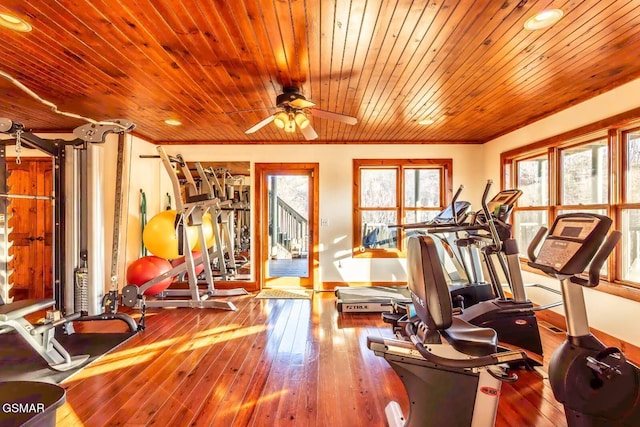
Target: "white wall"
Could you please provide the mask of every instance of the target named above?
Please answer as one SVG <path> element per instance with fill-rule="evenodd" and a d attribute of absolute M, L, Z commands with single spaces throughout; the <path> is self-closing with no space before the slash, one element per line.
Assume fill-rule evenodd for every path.
<path fill-rule="evenodd" d="M 483 172 L 478 166 L 482 157 L 482 147 L 478 145 L 314 145 L 301 144 L 297 145 L 173 145 L 164 147 L 169 155 L 182 154 L 186 161 L 250 161 L 253 175 L 255 163 L 278 162 L 317 162 L 319 166 L 320 216 L 328 225 L 319 229 L 320 251 L 320 270 L 318 282 L 406 282 L 406 272 L 404 259 L 373 259 L 353 258 L 351 254 L 352 242 L 352 159 L 360 158 L 453 158 L 453 189 L 464 183 L 465 189 L 461 199 L 469 200 L 477 206 L 476 198 L 481 194 L 485 181 L 481 176 Z"/>
<path fill-rule="evenodd" d="M 614 115 L 640 107 L 640 78 L 613 90 L 536 122 L 484 144 L 484 176 L 499 182 L 501 170 L 500 153 L 563 133 Z M 635 302 L 591 289 L 585 289 L 585 297 L 591 326 L 599 330 L 624 340 L 640 347 L 640 329 L 627 326 L 640 323 L 640 303 Z M 544 304 L 557 299 L 553 294 L 541 290 L 531 289 L 528 294 L 534 303 Z M 535 274 L 525 274 L 525 282 L 545 284 L 560 289 L 556 281 L 547 277 Z M 554 311 L 564 314 L 564 309 L 560 307 Z"/>
<path fill-rule="evenodd" d="M 159 158 L 140 158 L 140 156 L 157 156 L 158 152 L 155 145 L 133 136 L 127 152 L 129 179 L 128 191 L 127 228 L 125 251 L 126 266 L 140 257 L 142 245 L 141 238 L 142 228 L 140 207 L 142 198 L 141 191 L 145 193 L 147 210 L 147 221 L 163 209 L 166 202 L 165 191 L 160 191 L 166 175 Z"/>

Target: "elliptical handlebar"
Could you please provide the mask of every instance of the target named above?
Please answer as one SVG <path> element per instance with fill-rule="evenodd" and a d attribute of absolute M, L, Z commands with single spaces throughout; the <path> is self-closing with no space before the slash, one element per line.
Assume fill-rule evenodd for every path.
<path fill-rule="evenodd" d="M 432 220 L 418 223 L 404 224 L 395 224 L 387 225 L 388 228 L 399 228 L 405 230 L 418 229 L 422 229 L 428 226 L 431 227 L 449 227 L 453 225 L 458 226 L 462 225 L 460 222 L 458 210 L 463 214 L 463 218 L 467 217 L 467 211 L 470 207 L 470 203 L 465 201 L 460 202 L 459 208 L 457 204 L 457 200 L 464 189 L 464 185 L 460 185 L 447 208 L 442 211 L 434 218 Z M 450 209 L 453 222 L 452 224 L 450 217 L 445 215 Z M 438 221 L 443 221 L 442 217 L 445 217 L 446 222 L 442 222 L 442 226 Z"/>
<path fill-rule="evenodd" d="M 460 185 L 453 197 L 450 204 L 452 210 L 454 222 L 454 224 L 458 225 L 459 224 L 457 211 L 456 206 L 457 199 L 458 199 L 464 188 L 464 185 Z"/>
<path fill-rule="evenodd" d="M 489 191 L 493 183 L 493 180 L 488 180 L 484 191 L 482 196 L 481 203 L 482 208 L 490 233 L 492 237 L 494 247 L 496 252 L 500 251 L 502 246 L 502 242 L 496 228 L 494 223 L 495 217 L 489 210 L 487 203 L 487 199 Z"/>

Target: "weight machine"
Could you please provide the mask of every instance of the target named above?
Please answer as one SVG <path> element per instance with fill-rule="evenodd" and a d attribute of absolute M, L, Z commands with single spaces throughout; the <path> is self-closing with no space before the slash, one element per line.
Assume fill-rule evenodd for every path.
<path fill-rule="evenodd" d="M 5 140 L 0 146 L 0 263 L 0 334 L 14 330 L 56 370 L 67 370 L 82 365 L 88 359 L 88 355 L 71 356 L 54 338 L 56 327 L 63 327 L 67 334 L 74 334 L 73 321 L 118 320 L 126 323 L 131 332 L 139 330 L 131 316 L 121 313 L 104 313 L 100 304 L 104 291 L 103 257 L 101 183 L 98 165 L 99 143 L 104 143 L 107 134 L 117 133 L 122 140 L 123 134 L 135 128 L 132 122 L 117 120 L 106 123 L 89 123 L 73 130 L 76 139 L 69 141 L 59 139 L 51 140 L 40 138 L 24 128 L 23 124 L 4 118 L 0 118 L 0 133 L 11 135 L 16 139 Z M 53 298 L 14 301 L 8 294 L 11 288 L 9 267 L 10 229 L 8 225 L 7 200 L 11 198 L 31 198 L 50 199 L 53 206 L 52 254 Z M 16 144 L 16 151 L 19 156 L 22 145 L 36 149 L 50 156 L 53 162 L 53 196 L 7 195 L 6 144 Z M 40 310 L 47 310 L 45 322 L 38 325 L 31 324 L 25 317 Z"/>

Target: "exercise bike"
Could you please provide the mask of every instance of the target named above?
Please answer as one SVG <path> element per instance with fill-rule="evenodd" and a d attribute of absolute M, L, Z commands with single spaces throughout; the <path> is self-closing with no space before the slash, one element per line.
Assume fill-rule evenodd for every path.
<path fill-rule="evenodd" d="M 377 356 L 384 357 L 401 379 L 409 396 L 410 414 L 405 418 L 397 402 L 390 402 L 385 409 L 389 427 L 460 426 L 482 427 L 494 425 L 502 381 L 516 381 L 515 375 L 508 375 L 507 364 L 522 361 L 526 358 L 526 353 L 519 351 L 498 352 L 497 335 L 495 330 L 474 326 L 454 315 L 450 293 L 442 269 L 433 267 L 439 260 L 438 252 L 431 236 L 425 235 L 409 237 L 407 245 L 408 286 L 416 313 L 415 320 L 407 323 L 407 335 L 410 340 L 367 337 L 368 346 Z"/>
<path fill-rule="evenodd" d="M 549 379 L 555 398 L 564 405 L 568 427 L 640 426 L 640 369 L 628 361 L 620 349 L 606 346 L 590 333 L 582 287 L 596 287 L 599 282 L 600 271 L 607 258 L 614 249 L 621 236 L 621 232 L 615 231 L 605 238 L 612 222 L 608 217 L 594 214 L 574 213 L 558 216 L 547 235 L 545 227 L 541 229 L 530 244 L 528 254 L 531 261 L 529 265 L 560 280 L 563 295 L 567 329 L 567 338 L 554 352 L 549 365 Z M 579 277 L 589 265 L 588 279 Z M 534 250 L 545 237 L 537 256 Z"/>

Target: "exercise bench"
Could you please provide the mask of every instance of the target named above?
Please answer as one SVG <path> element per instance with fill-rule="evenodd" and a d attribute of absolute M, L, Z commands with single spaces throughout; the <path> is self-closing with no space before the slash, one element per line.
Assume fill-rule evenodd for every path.
<path fill-rule="evenodd" d="M 78 317 L 79 313 L 66 317 L 36 325 L 28 321 L 25 316 L 43 310 L 49 309 L 55 305 L 55 299 L 32 299 L 6 303 L 0 298 L 0 335 L 14 330 L 35 350 L 45 359 L 51 369 L 58 371 L 66 371 L 80 366 L 88 360 L 89 355 L 71 356 L 54 337 L 56 327 L 71 321 Z"/>

